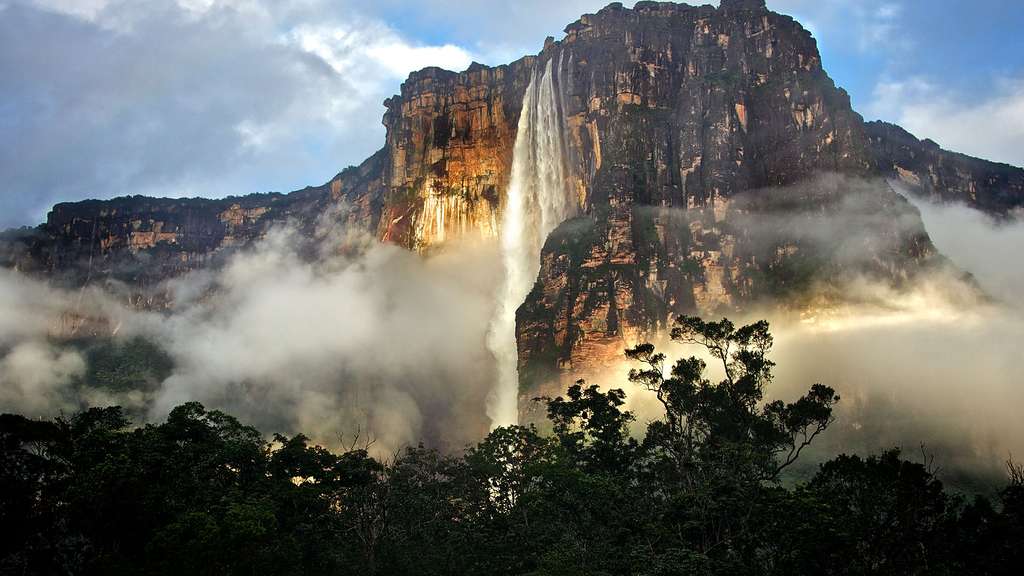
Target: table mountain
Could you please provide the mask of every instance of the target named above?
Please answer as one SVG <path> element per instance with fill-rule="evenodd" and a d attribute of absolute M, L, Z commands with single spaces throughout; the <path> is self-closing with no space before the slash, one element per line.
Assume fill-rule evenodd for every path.
<path fill-rule="evenodd" d="M 286 194 L 263 194 L 217 200 L 132 197 L 58 204 L 39 228 L 7 232 L 0 257 L 5 265 L 71 285 L 115 280 L 128 286 L 137 305 L 156 309 L 167 303 L 161 283 L 190 270 L 213 265 L 234 247 L 250 244 L 284 221 L 296 222 L 310 234 L 323 213 L 369 231 L 378 238 L 422 253 L 441 249 L 447 241 L 471 234 L 525 250 L 529 284 L 514 298 L 518 377 L 525 398 L 618 359 L 622 347 L 662 331 L 676 313 L 742 312 L 764 303 L 798 306 L 816 298 L 843 299 L 843 282 L 863 276 L 898 287 L 943 264 L 916 211 L 889 183 L 898 181 L 926 197 L 965 203 L 1001 217 L 1024 205 L 1024 170 L 946 151 L 891 124 L 864 121 L 824 70 L 814 37 L 793 18 L 769 11 L 761 0 L 722 0 L 720 7 L 641 1 L 629 10 L 616 2 L 567 26 L 562 40 L 547 39 L 541 52 L 495 68 L 475 63 L 462 73 L 430 68 L 413 73 L 384 105 L 385 146 L 359 166 L 346 169 L 324 185 Z M 521 232 L 540 239 L 523 247 L 514 237 Z"/>

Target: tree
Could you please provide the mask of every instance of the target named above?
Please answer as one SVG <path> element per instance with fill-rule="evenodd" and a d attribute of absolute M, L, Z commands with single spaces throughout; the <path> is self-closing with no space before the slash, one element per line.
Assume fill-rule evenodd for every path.
<path fill-rule="evenodd" d="M 665 355 L 656 351 L 652 344 L 642 344 L 626 351 L 628 357 L 643 364 L 644 368 L 631 370 L 628 379 L 654 393 L 665 410 L 665 421 L 652 425 L 648 432 L 648 442 L 671 455 L 681 476 L 692 482 L 691 474 L 714 463 L 751 480 L 776 481 L 783 470 L 797 460 L 803 449 L 833 422 L 832 410 L 839 397 L 832 388 L 816 383 L 800 400 L 787 404 L 780 400 L 764 403 L 765 389 L 772 381 L 773 362 L 767 358 L 773 342 L 768 323 L 761 321 L 737 328 L 727 318 L 717 322 L 706 322 L 697 317 L 679 316 L 671 332 L 671 340 L 700 347 L 721 365 L 725 377 L 716 385 L 704 376 L 706 363 L 696 356 L 677 360 L 666 378 L 664 372 Z"/>
<path fill-rule="evenodd" d="M 773 343 L 767 322 L 762 321 L 736 328 L 728 319 L 708 323 L 696 317 L 679 316 L 670 334 L 673 341 L 697 347 L 721 366 L 723 378 L 715 384 L 705 376 L 706 362 L 696 356 L 680 358 L 665 375 L 665 355 L 646 342 L 626 351 L 626 356 L 641 363 L 643 368 L 630 370 L 629 380 L 653 393 L 664 409 L 664 418 L 651 423 L 644 438 L 639 479 L 655 500 L 652 506 L 664 510 L 663 524 L 668 528 L 660 552 L 656 549 L 645 556 L 656 562 L 665 554 L 687 557 L 691 563 L 706 558 L 708 570 L 723 570 L 754 561 L 759 552 L 763 530 L 770 520 L 766 515 L 776 497 L 775 487 L 781 472 L 798 458 L 802 450 L 833 422 L 832 408 L 839 399 L 832 389 L 817 383 L 797 402 L 765 401 L 765 390 L 771 383 L 774 363 L 767 358 Z"/>
<path fill-rule="evenodd" d="M 819 563 L 832 567 L 825 572 L 845 574 L 927 574 L 939 572 L 949 564 L 943 542 L 948 517 L 954 503 L 944 492 L 942 484 L 925 465 L 901 459 L 899 450 L 890 450 L 879 455 L 866 457 L 842 455 L 822 465 L 820 471 L 802 491 L 810 495 L 822 506 L 818 519 L 818 530 L 829 535 L 828 548 L 805 546 L 802 555 L 817 549 Z"/>
<path fill-rule="evenodd" d="M 629 412 L 624 412 L 619 409 L 624 404 L 625 392 L 616 388 L 602 393 L 597 386 L 586 387 L 582 379 L 568 389 L 566 396 L 553 399 L 543 398 L 547 403 L 548 418 L 552 423 L 555 436 L 567 454 L 583 466 L 593 471 L 624 472 L 632 461 L 637 443 L 629 435 L 629 424 L 635 417 Z"/>

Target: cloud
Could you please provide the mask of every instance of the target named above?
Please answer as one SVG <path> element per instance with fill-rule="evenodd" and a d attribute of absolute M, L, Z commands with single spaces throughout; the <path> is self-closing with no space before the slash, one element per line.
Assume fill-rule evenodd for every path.
<path fill-rule="evenodd" d="M 935 204 L 915 197 L 911 194 L 904 194 L 920 211 L 933 241 L 942 253 L 961 269 L 969 271 L 988 294 L 1017 310 L 1024 311 L 1024 267 L 1019 265 L 1019 258 L 1024 246 L 1024 221 L 1019 218 L 1006 221 L 997 221 L 983 213 L 961 204 Z"/>
<path fill-rule="evenodd" d="M 1024 249 L 1024 221 L 997 222 L 963 205 L 937 205 L 911 197 L 938 252 L 948 256 L 954 267 L 937 266 L 896 286 L 863 276 L 847 276 L 839 287 L 843 300 L 812 299 L 797 310 L 781 309 L 771 303 L 729 318 L 738 323 L 769 319 L 775 341 L 772 359 L 778 363 L 769 396 L 792 402 L 817 381 L 835 388 L 843 399 L 836 412 L 837 421 L 803 461 L 803 473 L 811 473 L 817 463 L 842 452 L 866 454 L 901 446 L 911 458 L 920 458 L 921 445 L 934 456 L 944 478 L 956 488 L 975 490 L 1002 483 L 1005 459 L 1024 453 L 1024 421 L 1020 417 L 1020 406 L 1024 405 L 1024 385 L 1018 369 L 1024 322 L 1024 276 L 1017 257 Z M 858 264 L 896 247 L 866 243 L 882 225 L 913 233 L 920 226 L 909 205 L 894 214 L 893 207 L 872 201 L 872 189 L 887 191 L 885 182 L 826 177 L 789 189 L 756 191 L 758 197 L 792 198 L 840 183 L 842 200 L 830 208 L 806 213 L 793 206 L 780 213 L 756 213 L 732 223 L 747 233 L 751 241 L 772 251 L 781 238 L 799 236 L 802 250 L 816 244 L 835 261 Z M 630 365 L 627 361 L 591 382 L 628 391 L 628 408 L 637 411 L 640 426 L 661 414 L 657 401 L 625 380 Z M 698 354 L 698 348 L 660 341 L 656 344 L 672 359 Z M 960 271 L 970 272 L 981 291 L 963 281 Z M 716 362 L 707 359 L 711 375 L 721 378 Z"/>
<path fill-rule="evenodd" d="M 428 37 L 441 34 L 460 45 L 469 47 L 478 57 L 479 61 L 492 65 L 502 64 L 526 55 L 539 52 L 546 36 L 561 37 L 564 27 L 577 20 L 585 13 L 594 13 L 610 3 L 606 0 L 565 0 L 558 2 L 543 0 L 521 0 L 517 2 L 493 2 L 489 0 L 424 0 L 413 2 L 402 0 L 380 0 L 365 9 L 385 21 L 396 23 L 404 29 L 416 29 Z M 636 2 L 628 1 L 623 5 L 632 6 Z"/>
<path fill-rule="evenodd" d="M 68 297 L 52 290 L 46 286 L 8 269 L 0 269 L 0 347 L 7 347 L 25 338 L 45 335 L 62 310 L 67 307 Z"/>
<path fill-rule="evenodd" d="M 971 155 L 1019 166 L 1024 164 L 1024 78 L 1002 78 L 996 80 L 994 89 L 974 101 L 943 88 L 927 78 L 912 77 L 904 79 L 879 82 L 874 91 L 874 101 L 868 110 L 869 114 L 895 122 L 920 138 L 931 138 L 946 148 Z"/>
<path fill-rule="evenodd" d="M 69 387 L 74 378 L 83 374 L 86 367 L 85 359 L 76 351 L 60 348 L 39 340 L 27 340 L 19 343 L 0 356 L 0 406 L 31 416 L 52 416 L 56 411 L 73 410 L 78 407 L 71 397 Z"/>
<path fill-rule="evenodd" d="M 946 479 L 958 488 L 976 489 L 979 475 L 1000 483 L 1006 458 L 1024 453 L 1024 429 L 1018 408 L 1024 404 L 1024 388 L 1016 367 L 1020 341 L 1024 341 L 1024 276 L 1014 257 L 1024 251 L 1024 222 L 996 222 L 979 212 L 961 205 L 938 205 L 912 198 L 936 247 L 960 269 L 971 273 L 983 291 L 997 299 L 993 302 L 950 289 L 958 278 L 938 274 L 914 285 L 910 291 L 897 291 L 871 284 L 859 287 L 877 294 L 873 300 L 888 303 L 884 308 L 861 305 L 819 315 L 814 324 L 775 317 L 778 396 L 791 397 L 815 381 L 834 386 L 843 398 L 836 424 L 813 453 L 819 460 L 841 451 L 865 453 L 900 445 L 913 457 L 919 456 L 921 446 L 934 456 Z"/>
<path fill-rule="evenodd" d="M 462 71 L 473 61 L 473 56 L 462 48 L 449 44 L 438 46 L 415 46 L 405 41 L 393 31 L 379 24 L 364 27 L 311 25 L 299 27 L 290 33 L 290 40 L 307 52 L 314 54 L 328 63 L 335 72 L 345 75 L 366 67 L 367 61 L 379 66 L 393 78 L 403 80 L 412 72 L 428 66 L 436 66 L 451 70 Z"/>
<path fill-rule="evenodd" d="M 560 36 L 563 26 L 608 4 L 603 0 L 495 2 L 446 0 L 358 2 L 343 0 L 6 0 L 0 20 L 0 75 L 0 172 L 6 176 L 0 195 L 0 228 L 38 223 L 53 202 L 128 194 L 220 196 L 270 190 L 287 191 L 326 181 L 345 165 L 359 163 L 383 143 L 382 101 L 395 92 L 406 72 L 431 64 L 461 70 L 473 59 L 497 65 L 539 50 L 545 35 Z M 861 48 L 874 54 L 891 54 L 904 43 L 917 8 L 882 0 L 868 2 L 779 0 L 768 2 L 772 9 L 794 14 L 820 32 L 826 48 L 855 60 Z M 1010 150 L 1020 149 L 1019 130 L 986 119 L 1012 112 L 1012 100 L 961 118 L 960 126 L 981 122 L 987 133 L 986 142 L 975 143 L 966 128 L 955 129 L 947 113 L 957 106 L 927 106 L 931 95 L 906 102 L 908 123 L 950 125 L 934 134 L 952 146 L 1019 163 Z M 893 120 L 903 116 L 889 107 L 882 115 Z"/>
<path fill-rule="evenodd" d="M 1024 400 L 1024 391 L 1016 369 L 1017 345 L 1024 337 L 1024 320 L 1016 310 L 983 307 L 953 310 L 941 300 L 921 298 L 898 315 L 870 313 L 857 309 L 816 327 L 779 321 L 774 323 L 777 397 L 790 399 L 816 381 L 833 386 L 842 397 L 835 426 L 815 449 L 817 458 L 826 458 L 840 452 L 870 453 L 896 445 L 917 456 L 922 445 L 937 457 L 936 462 L 952 479 L 980 475 L 999 480 L 1006 457 L 1024 452 L 1024 427 L 1018 411 Z"/>
<path fill-rule="evenodd" d="M 904 8 L 900 3 L 884 0 L 849 1 L 843 0 L 770 0 L 766 3 L 771 10 L 785 14 L 790 14 L 806 28 L 812 32 L 818 40 L 840 50 L 851 47 L 862 53 L 877 53 L 897 50 L 904 51 L 914 45 L 902 32 Z"/>
<path fill-rule="evenodd" d="M 60 14 L 65 14 L 73 16 L 89 21 L 95 21 L 101 12 L 110 2 L 110 0 L 33 0 L 32 4 L 42 9 Z"/>
<path fill-rule="evenodd" d="M 461 71 L 474 59 L 497 65 L 539 50 L 545 34 L 555 34 L 585 11 L 597 11 L 605 2 L 511 3 L 433 1 L 368 3 L 343 0 L 7 0 L 0 21 L 0 151 L 0 172 L 6 176 L 0 195 L 0 228 L 39 223 L 52 203 L 130 194 L 215 197 L 271 190 L 287 191 L 326 181 L 346 165 L 359 163 L 383 144 L 382 101 L 393 94 L 410 71 L 431 65 Z"/>
<path fill-rule="evenodd" d="M 358 163 L 383 144 L 382 101 L 397 91 L 400 80 L 411 70 L 430 64 L 462 69 L 473 59 L 468 51 L 450 43 L 420 44 L 356 7 L 319 0 L 266 1 L 262 0 L 100 0 L 70 3 L 45 0 L 10 3 L 0 17 L 0 111 L 0 170 L 6 177 L 0 196 L 0 228 L 39 223 L 49 206 L 58 201 L 132 194 L 168 196 L 220 196 L 270 190 L 287 191 L 326 181 L 345 165 Z"/>
<path fill-rule="evenodd" d="M 919 215 L 881 179 L 865 179 L 833 173 L 825 173 L 787 187 L 752 190 L 735 195 L 733 205 L 739 212 L 727 223 L 731 230 L 744 237 L 759 258 L 773 258 L 777 246 L 795 244 L 807 253 L 848 270 L 861 271 L 889 255 L 904 251 L 911 238 L 922 231 Z"/>
<path fill-rule="evenodd" d="M 1024 317 L 1019 310 L 1002 306 L 950 302 L 940 277 L 934 283 L 909 292 L 894 292 L 877 284 L 863 283 L 857 289 L 873 295 L 871 302 L 818 312 L 818 316 L 801 320 L 773 309 L 754 310 L 747 316 L 729 316 L 737 324 L 768 318 L 775 341 L 770 358 L 777 363 L 772 384 L 768 388 L 769 399 L 795 400 L 816 382 L 833 387 L 842 398 L 836 410 L 836 422 L 801 459 L 798 475 L 811 475 L 818 464 L 841 453 L 869 454 L 898 446 L 912 459 L 920 458 L 921 449 L 934 456 L 943 478 L 956 489 L 983 490 L 1002 485 L 1006 458 L 1024 453 L 1024 424 L 1019 411 L 1024 402 L 1024 391 L 1018 369 L 1019 344 L 1024 338 Z M 662 414 L 657 399 L 626 381 L 625 373 L 636 366 L 624 361 L 604 379 L 590 382 L 627 390 L 627 408 L 639 415 L 635 433 L 642 433 L 646 423 Z M 695 347 L 661 341 L 658 346 L 671 359 L 702 355 L 714 380 L 722 378 L 720 365 Z"/>
<path fill-rule="evenodd" d="M 8 269 L 0 269 L 0 411 L 14 411 L 31 416 L 51 417 L 59 412 L 74 412 L 86 404 L 119 404 L 135 407 L 140 406 L 139 393 L 115 394 L 94 390 L 80 390 L 77 385 L 87 368 L 85 356 L 68 340 L 88 332 L 97 321 L 108 330 L 129 319 L 143 316 L 126 309 L 112 295 L 94 287 L 71 292 L 58 289 Z"/>
<path fill-rule="evenodd" d="M 178 365 L 174 373 L 162 386 L 152 411 L 156 418 L 184 400 L 199 399 L 280 429 L 300 430 L 322 440 L 360 423 L 388 449 L 425 439 L 458 448 L 476 438 L 487 426 L 483 403 L 494 377 L 493 359 L 484 342 L 498 271 L 491 250 L 469 247 L 425 260 L 398 247 L 346 237 L 347 254 L 311 263 L 300 258 L 302 240 L 286 229 L 275 232 L 253 250 L 235 258 L 217 278 L 215 297 L 177 311 L 156 330 Z"/>
<path fill-rule="evenodd" d="M 305 433 L 323 444 L 337 446 L 341 435 L 350 439 L 357 431 L 377 441 L 373 449 L 382 455 L 419 440 L 454 451 L 484 436 L 489 426 L 485 404 L 497 375 L 493 357 L 485 342 L 502 271 L 494 245 L 469 241 L 427 258 L 392 245 L 381 244 L 361 233 L 336 227 L 326 217 L 314 238 L 304 237 L 287 226 L 274 229 L 265 239 L 234 255 L 222 268 L 195 272 L 167 283 L 175 300 L 173 310 L 139 313 L 99 290 L 63 292 L 9 270 L 0 273 L 0 410 L 52 417 L 57 411 L 71 412 L 88 405 L 120 404 L 157 421 L 176 405 L 193 400 L 230 412 L 268 432 Z M 74 332 L 115 335 L 114 344 L 142 337 L 156 344 L 173 359 L 173 369 L 167 379 L 141 390 L 111 390 L 80 382 L 87 366 L 78 347 L 66 338 Z"/>
<path fill-rule="evenodd" d="M 882 3 L 875 6 L 863 6 L 857 5 L 855 9 L 860 30 L 860 36 L 858 46 L 860 50 L 865 51 L 900 48 L 905 48 L 909 45 L 904 37 L 900 35 L 900 18 L 902 14 L 902 6 L 892 3 Z"/>

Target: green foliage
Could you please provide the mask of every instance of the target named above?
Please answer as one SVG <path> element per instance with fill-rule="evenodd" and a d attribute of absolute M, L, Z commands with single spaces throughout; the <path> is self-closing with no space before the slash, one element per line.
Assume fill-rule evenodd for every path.
<path fill-rule="evenodd" d="M 567 398 L 546 399 L 548 408 L 548 418 L 552 421 L 554 433 L 565 453 L 580 467 L 586 470 L 620 473 L 628 469 L 636 448 L 636 442 L 629 436 L 628 425 L 634 419 L 631 413 L 619 410 L 626 400 L 622 390 L 613 390 L 603 393 L 595 386 L 584 388 L 585 383 L 581 380 L 567 390 Z"/>
<path fill-rule="evenodd" d="M 740 72 L 732 69 L 724 69 L 717 71 L 710 71 L 705 74 L 704 78 L 706 83 L 710 86 L 728 92 L 732 92 L 736 90 L 739 85 L 743 83 L 743 78 Z"/>
<path fill-rule="evenodd" d="M 647 440 L 672 457 L 680 474 L 693 481 L 692 475 L 723 474 L 753 482 L 775 480 L 783 469 L 794 463 L 802 450 L 832 423 L 832 407 L 840 399 L 831 388 L 816 383 L 804 397 L 789 405 L 779 400 L 763 404 L 766 385 L 771 383 L 774 363 L 766 358 L 773 343 L 767 322 L 762 321 L 736 329 L 730 321 L 706 322 L 696 317 L 681 316 L 670 334 L 674 341 L 700 346 L 723 367 L 724 380 L 714 384 L 704 377 L 705 362 L 697 357 L 680 359 L 672 368 L 668 378 L 664 377 L 664 355 L 656 352 L 651 344 L 643 344 L 626 351 L 627 356 L 643 364 L 644 368 L 631 370 L 629 379 L 653 392 L 664 407 L 666 420 L 653 426 Z"/>
<path fill-rule="evenodd" d="M 116 392 L 151 389 L 169 376 L 173 369 L 173 362 L 169 355 L 156 344 L 144 338 L 136 337 L 124 341 L 108 338 L 81 340 L 77 345 L 85 357 L 87 368 L 86 372 L 77 385 L 105 389 Z"/>
<path fill-rule="evenodd" d="M 798 252 L 779 256 L 763 270 L 751 267 L 746 272 L 752 281 L 754 299 L 772 300 L 777 299 L 797 299 L 810 293 L 815 282 L 824 278 L 823 270 L 828 269 L 828 259 L 815 252 L 812 247 L 804 246 Z"/>
<path fill-rule="evenodd" d="M 576 383 L 564 396 L 546 400 L 553 433 L 545 437 L 531 427 L 502 427 L 458 457 L 419 446 L 406 449 L 384 463 L 355 448 L 335 454 L 303 437 L 275 435 L 272 441 L 228 415 L 191 402 L 173 409 L 163 423 L 134 426 L 119 408 L 91 409 L 66 419 L 35 421 L 13 415 L 0 415 L 0 574 L 516 574 L 615 575 L 836 574 L 1016 574 L 1021 566 L 1024 535 L 1024 469 L 1011 463 L 1008 484 L 995 502 L 979 497 L 968 503 L 947 493 L 928 465 L 907 461 L 896 450 L 865 458 L 844 455 L 824 464 L 809 482 L 786 489 L 778 476 L 830 422 L 837 397 L 830 388 L 817 384 L 795 402 L 765 401 L 774 365 L 767 357 L 773 342 L 766 322 L 741 326 L 680 316 L 671 337 L 699 349 L 722 367 L 724 378 L 712 383 L 700 357 L 681 358 L 665 374 L 665 356 L 646 343 L 627 352 L 640 366 L 629 379 L 654 394 L 665 411 L 638 440 L 628 433 L 634 415 L 624 410 L 625 392 Z"/>

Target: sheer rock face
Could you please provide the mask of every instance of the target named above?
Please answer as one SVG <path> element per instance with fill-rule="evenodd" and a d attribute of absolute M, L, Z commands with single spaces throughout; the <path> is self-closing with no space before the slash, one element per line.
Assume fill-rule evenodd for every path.
<path fill-rule="evenodd" d="M 508 183 L 519 113 L 533 58 L 526 58 L 511 65 L 491 68 L 475 64 L 462 74 L 429 68 L 413 74 L 402 86 L 400 95 L 386 101 L 387 158 L 383 180 L 387 191 L 382 213 L 376 229 L 380 238 L 421 251 L 471 233 L 490 238 L 497 236 L 501 201 Z"/>
<path fill-rule="evenodd" d="M 875 121 L 867 123 L 866 127 L 872 149 L 880 170 L 887 175 L 917 189 L 922 194 L 934 200 L 948 202 L 961 202 L 992 214 L 1003 215 L 1024 207 L 1024 169 L 983 160 L 944 150 L 931 140 L 919 140 L 901 127 L 888 123 Z"/>
<path fill-rule="evenodd" d="M 833 178 L 806 190 L 787 188 L 824 172 L 869 177 L 877 173 L 861 117 L 852 111 L 847 94 L 836 87 L 823 70 L 814 39 L 792 19 L 765 10 L 762 2 L 726 2 L 721 9 L 641 2 L 631 11 L 614 5 L 568 26 L 566 39 L 546 48 L 539 58 L 563 58 L 567 121 L 587 196 L 587 214 L 555 231 L 542 252 L 539 280 L 518 315 L 519 368 L 525 399 L 540 392 L 555 393 L 574 378 L 601 372 L 620 360 L 622 348 L 657 334 L 679 313 L 712 314 L 746 309 L 759 301 L 796 295 L 812 281 L 802 270 L 811 266 L 822 276 L 843 274 L 841 267 L 826 270 L 837 247 L 825 247 L 795 230 L 757 230 L 750 213 L 808 209 L 839 212 L 851 181 Z M 878 224 L 878 236 L 896 239 L 895 259 L 879 249 L 879 263 L 868 262 L 878 275 L 901 277 L 935 252 L 917 220 L 910 232 Z M 908 213 L 913 211 L 882 183 L 865 201 L 881 210 Z M 765 201 L 769 187 L 788 190 L 777 206 Z"/>
<path fill-rule="evenodd" d="M 319 190 L 309 189 L 288 195 L 262 194 L 216 200 L 200 199 L 155 199 L 138 196 L 102 201 L 90 201 L 56 204 L 48 215 L 46 223 L 35 229 L 8 232 L 6 236 L 17 241 L 5 242 L 0 257 L 6 265 L 26 272 L 45 275 L 58 284 L 73 287 L 92 282 L 124 283 L 132 293 L 132 301 L 143 307 L 158 307 L 163 304 L 162 295 L 152 293 L 163 281 L 191 270 L 210 265 L 224 249 L 245 244 L 262 236 L 271 225 L 287 217 L 304 219 L 311 213 Z"/>
<path fill-rule="evenodd" d="M 639 1 L 632 10 L 614 3 L 567 26 L 563 40 L 548 39 L 541 53 L 495 68 L 475 64 L 460 74 L 429 67 L 413 74 L 385 104 L 385 146 L 359 166 L 346 169 L 328 183 L 289 194 L 265 194 L 221 200 L 128 198 L 57 205 L 41 228 L 11 233 L 0 246 L 0 264 L 57 278 L 71 285 L 112 279 L 129 287 L 139 306 L 158 307 L 166 303 L 159 283 L 195 268 L 214 264 L 232 249 L 261 238 L 273 226 L 289 221 L 311 235 L 324 217 L 364 227 L 380 239 L 423 252 L 465 235 L 496 237 L 508 186 L 520 110 L 532 71 L 550 64 L 557 69 L 559 104 L 567 135 L 567 170 L 583 214 L 557 228 L 544 246 L 537 283 L 517 315 L 520 377 L 525 396 L 559 391 L 563 383 L 599 370 L 618 359 L 622 348 L 665 329 L 674 314 L 746 311 L 759 302 L 794 302 L 816 287 L 826 293 L 847 275 L 866 274 L 894 283 L 912 281 L 915 273 L 939 260 L 915 210 L 886 186 L 884 178 L 899 178 L 938 198 L 964 200 L 984 210 L 1002 214 L 1024 202 L 1021 170 L 946 152 L 891 125 L 866 124 L 823 70 L 814 38 L 793 19 L 766 10 L 763 0 L 722 0 L 720 8 Z"/>

